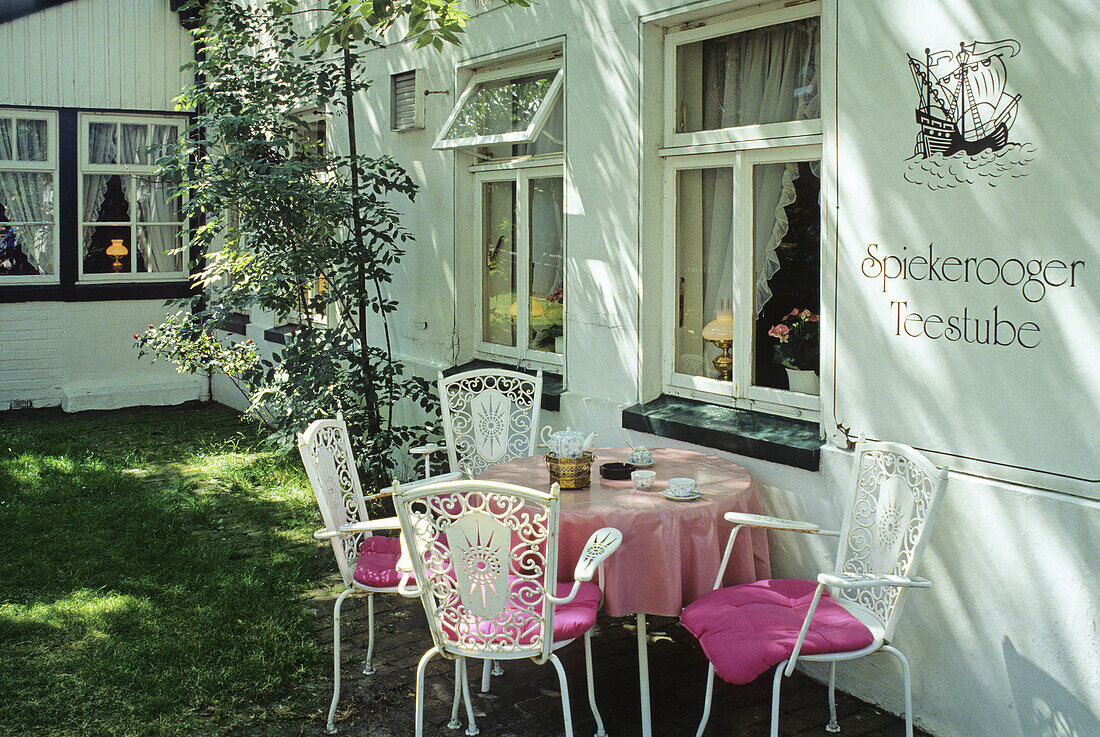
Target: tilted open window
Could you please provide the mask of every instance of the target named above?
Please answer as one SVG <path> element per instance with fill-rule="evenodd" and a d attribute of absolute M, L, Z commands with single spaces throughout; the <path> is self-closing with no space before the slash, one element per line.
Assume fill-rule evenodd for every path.
<path fill-rule="evenodd" d="M 560 96 L 563 84 L 563 70 L 559 59 L 518 67 L 512 67 L 475 74 L 468 83 L 443 127 L 442 131 L 433 146 L 436 150 L 469 147 L 476 147 L 510 143 L 514 144 L 533 143 L 539 136 Z"/>

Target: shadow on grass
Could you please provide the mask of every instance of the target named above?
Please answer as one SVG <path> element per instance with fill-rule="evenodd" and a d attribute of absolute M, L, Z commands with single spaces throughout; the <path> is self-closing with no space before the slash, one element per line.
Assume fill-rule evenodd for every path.
<path fill-rule="evenodd" d="M 318 522 L 312 495 L 296 458 L 282 458 L 263 448 L 256 432 L 223 407 L 196 405 L 68 416 L 51 410 L 5 417 L 0 439 L 0 628 L 5 653 L 0 670 L 0 734 L 309 734 L 323 658 L 314 636 L 314 612 L 305 595 L 318 576 L 318 547 L 309 535 Z"/>

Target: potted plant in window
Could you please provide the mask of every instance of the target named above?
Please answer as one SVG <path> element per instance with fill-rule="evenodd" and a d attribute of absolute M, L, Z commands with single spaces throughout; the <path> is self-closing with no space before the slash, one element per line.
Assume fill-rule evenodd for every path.
<path fill-rule="evenodd" d="M 775 362 L 786 368 L 790 390 L 803 393 L 817 395 L 819 391 L 819 378 L 817 372 L 819 361 L 819 327 L 820 315 L 803 308 L 795 308 L 769 330 L 768 335 L 778 341 L 775 347 Z"/>

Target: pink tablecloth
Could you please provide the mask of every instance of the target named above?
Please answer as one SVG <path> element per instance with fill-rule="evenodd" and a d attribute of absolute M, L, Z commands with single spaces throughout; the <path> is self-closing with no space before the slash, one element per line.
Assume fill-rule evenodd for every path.
<path fill-rule="evenodd" d="M 650 491 L 637 491 L 629 481 L 609 481 L 598 476 L 599 463 L 629 459 L 630 450 L 625 448 L 596 449 L 597 460 L 592 467 L 592 487 L 587 490 L 562 490 L 559 549 L 559 580 L 569 580 L 581 551 L 591 532 L 608 525 L 623 531 L 624 539 L 620 549 L 607 560 L 604 610 L 613 617 L 639 613 L 678 617 L 683 608 L 712 588 L 731 527 L 722 517 L 728 511 L 763 513 L 756 484 L 744 468 L 723 459 L 691 451 L 654 448 L 656 483 Z M 770 577 L 770 559 L 766 530 L 742 528 L 723 581 L 727 584 L 747 582 Z M 538 455 L 507 462 L 487 470 L 479 478 L 541 488 L 550 485 L 544 458 Z M 669 477 L 690 477 L 697 480 L 701 497 L 692 501 L 675 501 L 663 497 Z"/>

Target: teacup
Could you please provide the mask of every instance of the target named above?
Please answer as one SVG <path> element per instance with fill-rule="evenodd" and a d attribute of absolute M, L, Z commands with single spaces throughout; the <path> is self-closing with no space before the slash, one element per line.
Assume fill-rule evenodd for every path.
<path fill-rule="evenodd" d="M 696 483 L 694 479 L 690 478 L 671 478 L 669 481 L 669 494 L 676 497 L 688 497 L 693 496 L 696 492 Z"/>
<path fill-rule="evenodd" d="M 639 446 L 632 451 L 630 458 L 630 462 L 635 465 L 647 465 L 653 462 L 653 458 L 652 454 L 648 449 Z"/>
<path fill-rule="evenodd" d="M 640 490 L 647 490 L 651 488 L 655 480 L 656 472 L 651 470 L 636 470 L 631 473 L 631 479 L 635 487 Z"/>

